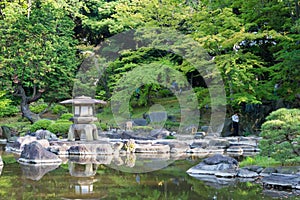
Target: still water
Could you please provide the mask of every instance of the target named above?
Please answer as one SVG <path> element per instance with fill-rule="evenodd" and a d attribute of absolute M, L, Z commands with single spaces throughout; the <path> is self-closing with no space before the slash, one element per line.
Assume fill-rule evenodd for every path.
<path fill-rule="evenodd" d="M 63 164 L 55 166 L 47 166 L 33 167 L 29 165 L 24 165 L 14 162 L 14 157 L 10 154 L 3 152 L 2 157 L 5 163 L 0 178 L 0 199 L 6 200 L 37 199 L 98 199 L 115 200 L 119 199 L 126 200 L 141 200 L 139 199 L 154 200 L 158 199 L 167 200 L 199 200 L 203 199 L 220 200 L 244 200 L 273 199 L 272 194 L 263 190 L 260 184 L 249 182 L 237 182 L 231 185 L 223 185 L 197 179 L 188 175 L 185 171 L 200 162 L 202 158 L 186 158 L 174 161 L 163 167 L 157 170 L 144 173 L 134 173 L 129 170 L 123 170 L 117 169 L 112 166 L 101 164 L 77 164 L 75 168 L 73 163 L 69 160 Z M 295 197 L 291 197 L 287 199 L 298 199 Z M 148 165 L 144 161 L 143 165 Z M 85 173 L 88 171 L 92 173 Z"/>

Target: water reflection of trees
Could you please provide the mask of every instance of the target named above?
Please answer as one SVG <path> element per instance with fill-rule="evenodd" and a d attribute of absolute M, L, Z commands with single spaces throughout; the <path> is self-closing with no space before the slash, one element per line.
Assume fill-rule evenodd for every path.
<path fill-rule="evenodd" d="M 259 195 L 265 199 L 272 199 L 262 194 L 262 189 L 260 185 L 252 183 L 242 183 L 232 186 L 227 186 L 217 189 L 206 184 L 206 182 L 198 180 L 186 174 L 187 169 L 199 163 L 200 159 L 184 159 L 173 162 L 167 167 L 159 170 L 146 173 L 129 173 L 119 170 L 113 169 L 108 165 L 96 163 L 91 163 L 95 172 L 92 176 L 86 177 L 75 177 L 70 174 L 69 162 L 80 161 L 78 157 L 73 160 L 69 160 L 54 170 L 47 173 L 37 181 L 21 176 L 22 172 L 18 163 L 11 163 L 4 166 L 0 181 L 1 186 L 0 191 L 1 199 L 36 199 L 40 198 L 47 199 L 98 199 L 102 198 L 113 199 L 204 199 L 211 199 L 215 196 L 219 199 L 257 199 Z M 92 166 L 87 161 L 87 157 L 84 158 L 85 162 L 80 164 L 77 162 L 78 168 L 81 172 L 85 170 L 85 164 Z M 135 167 L 141 165 L 138 155 L 136 155 Z M 125 161 L 126 155 L 124 155 L 123 159 Z M 110 163 L 114 163 L 113 158 Z M 125 162 L 122 166 L 126 167 Z"/>

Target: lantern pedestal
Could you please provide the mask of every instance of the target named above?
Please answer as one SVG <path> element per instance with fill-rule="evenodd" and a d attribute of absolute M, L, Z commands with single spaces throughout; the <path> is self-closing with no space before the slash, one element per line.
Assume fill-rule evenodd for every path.
<path fill-rule="evenodd" d="M 78 140 L 82 140 L 83 133 L 85 136 L 85 140 L 88 141 L 98 140 L 98 133 L 97 128 L 95 124 L 74 124 L 70 126 L 68 134 L 68 140 L 71 141 Z"/>
<path fill-rule="evenodd" d="M 97 140 L 98 138 L 98 133 L 96 125 L 92 123 L 97 121 L 97 117 L 94 117 L 95 109 L 95 104 L 106 104 L 106 102 L 101 100 L 92 99 L 91 97 L 83 96 L 79 96 L 81 97 L 76 97 L 73 99 L 66 100 L 62 102 L 59 103 L 64 104 L 72 104 L 73 106 L 73 111 L 74 115 L 73 120 L 74 120 L 74 124 L 70 126 L 68 134 L 68 140 L 71 141 L 78 140 L 82 140 L 84 134 L 85 136 L 86 141 L 90 141 Z"/>

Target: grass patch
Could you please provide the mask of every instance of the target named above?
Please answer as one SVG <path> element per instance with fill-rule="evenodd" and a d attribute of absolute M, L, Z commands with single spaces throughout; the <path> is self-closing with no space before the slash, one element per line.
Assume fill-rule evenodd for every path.
<path fill-rule="evenodd" d="M 13 154 L 6 154 L 2 155 L 2 160 L 4 164 L 10 164 L 17 163 L 17 161 Z"/>
<path fill-rule="evenodd" d="M 264 167 L 278 166 L 282 164 L 281 163 L 272 158 L 258 155 L 257 156 L 251 157 L 247 157 L 241 162 L 239 164 L 240 167 L 243 167 L 252 165 L 256 165 Z"/>

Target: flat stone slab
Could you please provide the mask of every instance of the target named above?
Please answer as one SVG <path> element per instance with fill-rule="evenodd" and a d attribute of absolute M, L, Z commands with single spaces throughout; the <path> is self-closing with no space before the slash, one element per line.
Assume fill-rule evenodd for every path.
<path fill-rule="evenodd" d="M 239 153 L 243 154 L 241 153 L 243 153 L 243 149 L 239 146 L 230 146 L 227 150 L 226 148 L 226 152 Z"/>
<path fill-rule="evenodd" d="M 237 176 L 237 172 L 233 170 L 232 171 L 230 170 L 228 171 L 216 171 L 215 174 L 216 177 L 232 178 L 236 177 Z"/>
<path fill-rule="evenodd" d="M 264 186 L 269 186 L 273 187 L 276 186 L 293 189 L 300 189 L 300 175 L 298 174 L 293 175 L 291 174 L 286 174 L 272 173 L 271 175 L 263 177 L 262 182 Z"/>
<path fill-rule="evenodd" d="M 238 169 L 237 172 L 237 176 L 243 178 L 254 178 L 259 176 L 257 172 L 256 174 L 256 172 L 245 169 Z"/>
<path fill-rule="evenodd" d="M 169 145 L 155 144 L 157 145 L 153 144 L 155 145 L 137 145 L 135 149 L 135 153 L 158 153 L 156 154 L 165 153 L 169 153 L 170 151 L 170 147 Z"/>

